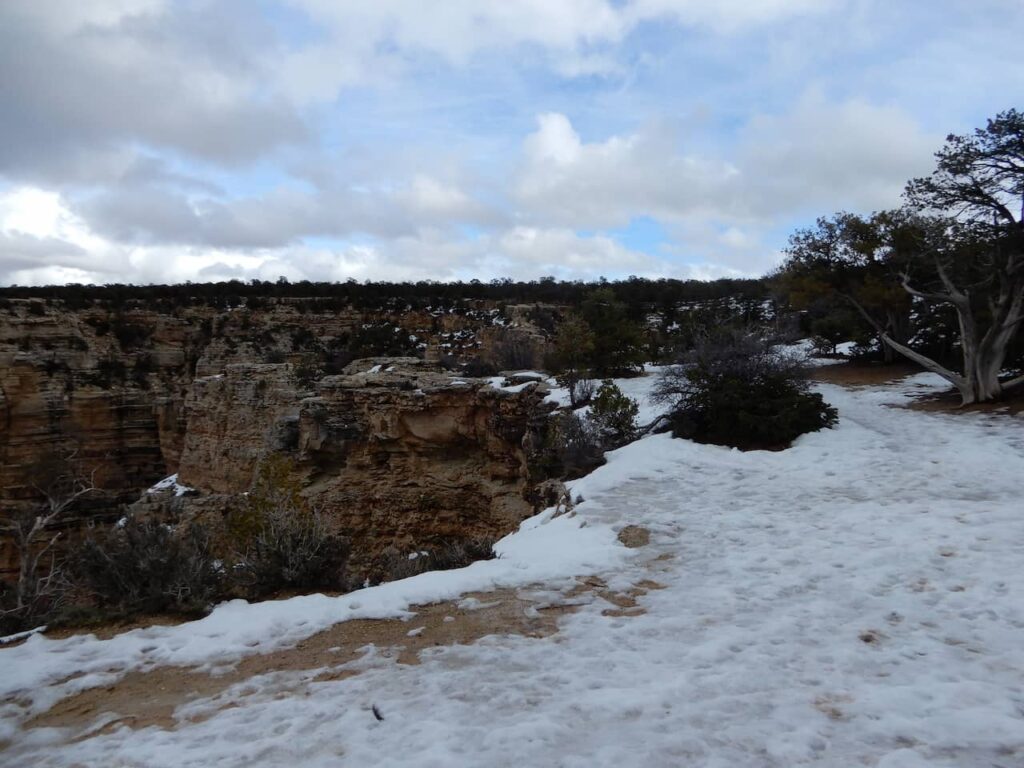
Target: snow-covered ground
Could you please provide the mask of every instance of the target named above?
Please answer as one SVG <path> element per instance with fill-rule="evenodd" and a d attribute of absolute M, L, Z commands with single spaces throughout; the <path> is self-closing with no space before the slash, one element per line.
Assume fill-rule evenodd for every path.
<path fill-rule="evenodd" d="M 821 384 L 824 397 L 840 409 L 838 428 L 804 436 L 788 451 L 746 453 L 654 435 L 611 454 L 609 464 L 572 486 L 584 499 L 575 517 L 540 515 L 501 543 L 502 558 L 454 572 L 428 574 L 339 598 L 316 596 L 256 605 L 228 603 L 200 623 L 135 631 L 111 640 L 31 638 L 21 646 L 0 649 L 0 689 L 9 747 L 0 764 L 44 766 L 579 766 L 879 766 L 894 768 L 1024 766 L 1024 418 L 1001 415 L 925 413 L 887 406 L 938 382 L 925 374 L 891 386 L 851 390 Z M 599 575 L 613 591 L 652 581 L 664 586 L 639 597 L 642 616 L 603 615 L 609 604 L 595 594 L 549 638 L 493 635 L 467 646 L 440 647 L 424 652 L 420 665 L 400 665 L 374 652 L 351 664 L 363 671 L 354 677 L 317 682 L 308 674 L 292 673 L 292 695 L 276 698 L 281 677 L 252 678 L 238 707 L 208 711 L 208 720 L 191 721 L 203 702 L 184 707 L 175 730 L 122 728 L 71 744 L 72 734 L 50 729 L 19 730 L 23 716 L 73 689 L 113 679 L 128 669 L 157 664 L 213 664 L 287 645 L 347 616 L 401 615 L 407 604 L 471 589 L 530 584 L 558 593 L 586 574 Z M 614 537 L 627 524 L 650 530 L 649 545 L 627 550 Z"/>

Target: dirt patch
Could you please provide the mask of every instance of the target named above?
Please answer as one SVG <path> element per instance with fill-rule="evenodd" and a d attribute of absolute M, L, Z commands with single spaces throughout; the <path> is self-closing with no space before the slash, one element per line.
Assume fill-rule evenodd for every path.
<path fill-rule="evenodd" d="M 624 592 L 612 591 L 600 577 L 584 577 L 555 604 L 549 603 L 550 593 L 545 591 L 532 598 L 529 589 L 466 594 L 458 600 L 409 608 L 417 614 L 410 620 L 355 620 L 339 623 L 285 650 L 239 658 L 233 667 L 218 669 L 216 675 L 196 668 L 161 667 L 145 672 L 130 672 L 113 685 L 89 689 L 59 701 L 51 709 L 26 721 L 26 728 L 49 727 L 70 729 L 78 742 L 123 726 L 137 729 L 153 726 L 171 730 L 183 722 L 198 722 L 224 710 L 242 705 L 244 698 L 261 693 L 281 697 L 294 695 L 310 683 L 339 680 L 359 674 L 360 668 L 348 664 L 362 656 L 369 645 L 401 664 L 419 664 L 421 651 L 434 647 L 472 643 L 487 635 L 516 635 L 541 638 L 556 633 L 559 618 L 576 610 L 593 595 L 611 604 L 601 614 L 610 617 L 636 617 L 646 612 L 636 599 L 651 590 L 664 589 L 664 585 L 646 578 Z M 286 676 L 284 680 L 250 688 L 241 684 L 256 676 L 283 672 L 304 673 Z M 204 706 L 193 715 L 174 714 L 184 705 L 203 700 Z M 126 629 L 123 625 L 98 629 L 95 633 L 106 638 Z"/>
<path fill-rule="evenodd" d="M 650 543 L 650 532 L 648 529 L 634 525 L 628 525 L 619 531 L 617 537 L 620 542 L 628 548 L 637 548 L 645 546 Z"/>
<path fill-rule="evenodd" d="M 873 386 L 890 383 L 914 374 L 922 373 L 923 368 L 907 363 L 895 363 L 890 365 L 847 362 L 838 364 L 817 367 L 811 370 L 810 378 L 815 381 L 846 386 Z"/>
<path fill-rule="evenodd" d="M 416 617 L 409 620 L 356 620 L 340 623 L 299 643 L 296 647 L 261 655 L 243 657 L 228 673 L 215 675 L 189 668 L 163 667 L 146 672 L 131 672 L 113 685 L 90 689 L 60 701 L 48 711 L 29 720 L 26 726 L 71 728 L 79 731 L 78 739 L 87 738 L 123 725 L 138 729 L 150 726 L 172 729 L 179 723 L 174 713 L 181 705 L 201 699 L 213 699 L 216 711 L 238 705 L 226 689 L 252 677 L 269 673 L 324 670 L 306 680 L 291 680 L 294 686 L 313 681 L 336 680 L 358 674 L 358 670 L 343 666 L 361 656 L 367 645 L 394 650 L 397 663 L 418 664 L 420 651 L 430 647 L 470 643 L 491 634 L 516 634 L 531 637 L 544 637 L 557 631 L 557 618 L 576 609 L 574 604 L 551 606 L 534 603 L 511 590 L 465 595 L 461 600 L 413 607 Z"/>
<path fill-rule="evenodd" d="M 48 629 L 44 633 L 47 638 L 54 639 L 61 639 L 80 634 L 92 634 L 100 639 L 105 640 L 131 630 L 156 626 L 174 626 L 193 620 L 193 617 L 183 615 L 163 614 L 134 616 L 130 619 L 115 621 L 105 621 L 101 623 L 58 626 Z"/>
<path fill-rule="evenodd" d="M 985 413 L 1005 415 L 1017 415 L 1024 412 L 1024 388 L 1016 388 L 999 401 L 973 404 L 965 406 L 961 404 L 961 396 L 954 388 L 942 392 L 931 393 L 917 397 L 904 407 L 914 410 L 929 412 L 960 413 Z"/>

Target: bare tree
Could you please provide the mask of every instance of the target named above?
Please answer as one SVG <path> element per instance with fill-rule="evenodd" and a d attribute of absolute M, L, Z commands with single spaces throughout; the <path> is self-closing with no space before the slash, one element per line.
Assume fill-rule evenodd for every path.
<path fill-rule="evenodd" d="M 96 490 L 94 482 L 95 470 L 86 478 L 76 469 L 75 452 L 64 456 L 54 454 L 43 457 L 30 470 L 32 486 L 42 497 L 41 501 L 30 507 L 6 509 L 0 517 L 0 533 L 8 535 L 18 557 L 19 567 L 17 580 L 14 586 L 12 605 L 0 611 L 0 618 L 12 617 L 24 621 L 34 619 L 56 595 L 61 573 L 55 547 L 63 532 L 54 530 L 55 526 L 80 499 Z"/>

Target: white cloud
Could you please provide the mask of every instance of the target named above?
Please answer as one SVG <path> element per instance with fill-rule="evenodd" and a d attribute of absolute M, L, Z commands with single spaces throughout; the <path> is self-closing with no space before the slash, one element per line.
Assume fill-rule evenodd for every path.
<path fill-rule="evenodd" d="M 515 196 L 529 217 L 577 228 L 621 226 L 637 215 L 655 216 L 671 222 L 718 221 L 733 225 L 761 222 L 810 207 L 824 214 L 843 207 L 861 210 L 898 205 L 903 186 L 910 177 L 928 172 L 938 139 L 922 131 L 915 121 L 895 107 L 878 107 L 859 100 L 834 104 L 812 94 L 798 101 L 790 113 L 754 116 L 731 153 L 687 152 L 680 145 L 680 137 L 664 125 L 650 124 L 633 133 L 613 136 L 602 141 L 584 142 L 564 114 L 540 114 L 537 130 L 526 138 Z"/>
<path fill-rule="evenodd" d="M 294 280 L 362 280 L 459 279 L 503 277 L 534 278 L 547 273 L 574 279 L 591 279 L 600 276 L 692 274 L 669 263 L 629 249 L 606 236 L 581 236 L 565 228 L 514 227 L 494 230 L 476 237 L 460 237 L 436 228 L 423 228 L 413 234 L 372 239 L 361 243 L 340 243 L 335 247 L 311 247 L 303 244 L 266 248 L 122 244 L 99 235 L 55 193 L 21 187 L 0 196 L 0 283 L 37 284 L 52 282 L 176 282 L 241 278 L 275 279 L 282 275 Z"/>
<path fill-rule="evenodd" d="M 300 102 L 332 100 L 344 86 L 385 80 L 404 70 L 410 59 L 418 55 L 435 56 L 457 66 L 465 66 L 475 55 L 531 48 L 549 57 L 549 63 L 561 74 L 572 77 L 621 72 L 623 66 L 609 50 L 642 23 L 668 21 L 724 34 L 805 14 L 818 14 L 835 4 L 829 0 L 632 0 L 624 3 L 607 0 L 452 0 L 432 3 L 410 3 L 403 0 L 376 0 L 372 2 L 339 2 L 335 0 L 292 0 L 292 4 L 328 30 L 326 38 L 285 56 L 279 68 L 281 89 Z"/>
<path fill-rule="evenodd" d="M 747 194 L 746 204 L 753 213 L 769 215 L 811 207 L 827 213 L 840 208 L 866 211 L 898 205 L 904 185 L 911 177 L 928 174 L 934 164 L 932 153 L 941 145 L 941 137 L 926 133 L 910 115 L 894 106 L 879 106 L 858 99 L 836 104 L 829 103 L 819 94 L 811 91 L 798 101 L 792 110 L 784 115 L 756 115 L 742 133 L 742 148 L 737 162 L 743 170 L 742 184 Z"/>

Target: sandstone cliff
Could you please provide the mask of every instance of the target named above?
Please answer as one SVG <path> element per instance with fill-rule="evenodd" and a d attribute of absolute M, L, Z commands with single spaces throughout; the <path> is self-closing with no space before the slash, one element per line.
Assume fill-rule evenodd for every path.
<path fill-rule="evenodd" d="M 542 402 L 547 391 L 536 383 L 512 392 L 493 387 L 488 380 L 459 378 L 433 368 L 414 358 L 356 360 L 342 375 L 321 378 L 309 391 L 298 385 L 290 365 L 232 365 L 221 375 L 196 379 L 187 404 L 188 429 L 179 469 L 179 482 L 197 492 L 179 500 L 167 495 L 163 501 L 179 518 L 198 519 L 215 531 L 225 512 L 242 503 L 264 458 L 283 455 L 293 459 L 294 472 L 311 506 L 320 509 L 353 546 L 352 570 L 361 576 L 372 575 L 374 564 L 388 551 L 407 553 L 454 540 L 501 537 L 534 511 L 530 500 L 535 478 L 531 478 L 529 460 L 534 442 L 540 440 L 550 407 Z M 149 499 L 150 513 L 159 500 Z"/>
<path fill-rule="evenodd" d="M 161 478 L 177 471 L 210 494 L 242 493 L 259 458 L 274 449 L 298 456 L 319 501 L 339 509 L 349 498 L 324 480 L 344 461 L 344 483 L 371 499 L 387 473 L 379 462 L 390 455 L 400 476 L 437 477 L 433 485 L 399 484 L 392 495 L 359 511 L 375 527 L 384 509 L 445 507 L 440 517 L 483 533 L 472 521 L 486 505 L 489 513 L 514 520 L 526 506 L 511 476 L 522 472 L 523 459 L 508 446 L 523 437 L 506 426 L 510 405 L 477 382 L 460 388 L 440 373 L 369 376 L 322 376 L 344 363 L 345 344 L 362 335 L 365 347 L 384 341 L 398 349 L 452 359 L 491 358 L 496 364 L 510 340 L 539 364 L 545 335 L 524 317 L 513 322 L 493 307 L 406 312 L 391 310 L 311 311 L 299 303 L 283 301 L 253 311 L 243 308 L 216 310 L 206 306 L 89 306 L 72 310 L 57 302 L 10 300 L 0 310 L 0 505 L 29 506 L 37 497 L 29 479 L 33 465 L 50 454 L 71 455 L 84 474 L 93 473 L 98 489 L 65 521 L 72 529 L 91 518 L 114 519 L 123 505 Z M 333 444 L 339 430 L 359 430 L 365 447 L 345 452 Z M 0 540 L 0 575 L 12 569 L 12 553 Z M 507 445 L 485 434 L 490 424 L 505 432 Z M 459 473 L 474 477 L 475 486 L 456 478 Z M 393 435 L 383 428 L 396 417 Z M 424 423 L 436 419 L 439 426 L 428 429 Z"/>

